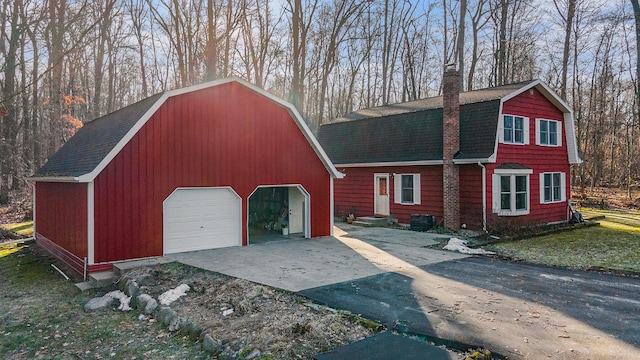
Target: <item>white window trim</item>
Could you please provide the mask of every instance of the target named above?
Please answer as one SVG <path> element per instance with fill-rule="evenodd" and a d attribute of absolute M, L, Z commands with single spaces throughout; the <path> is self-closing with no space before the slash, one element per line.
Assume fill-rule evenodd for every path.
<path fill-rule="evenodd" d="M 534 171 L 531 169 L 495 169 L 492 178 L 492 203 L 493 212 L 501 216 L 516 216 L 527 215 L 530 213 L 531 205 L 531 196 L 530 187 L 531 185 L 530 176 Z M 515 176 L 527 176 L 527 207 L 523 210 L 515 210 L 515 200 L 515 196 L 512 196 L 512 207 L 514 210 L 501 210 L 501 198 L 500 177 L 503 176 L 511 176 L 511 188 L 515 190 Z"/>
<path fill-rule="evenodd" d="M 502 114 L 499 123 L 499 139 L 500 143 L 511 145 L 519 145 L 517 146 L 525 145 L 529 145 L 530 141 L 529 118 L 524 116 L 509 114 Z M 523 119 L 523 143 L 511 142 L 505 142 L 504 137 L 504 116 L 511 116 L 515 118 L 518 117 Z"/>
<path fill-rule="evenodd" d="M 562 122 L 558 120 L 553 120 L 541 118 L 535 118 L 536 126 L 536 145 L 540 146 L 551 147 L 562 147 Z M 557 144 L 541 144 L 541 135 L 540 133 L 541 129 L 541 124 L 540 126 L 541 121 L 554 122 L 556 123 L 557 137 Z"/>
<path fill-rule="evenodd" d="M 566 173 L 562 172 L 545 172 L 539 174 L 540 188 L 540 204 L 550 204 L 561 203 L 566 201 Z M 561 196 L 560 200 L 556 201 L 545 201 L 544 194 L 544 178 L 546 174 L 558 174 L 559 173 L 561 178 L 560 182 L 561 190 Z"/>
<path fill-rule="evenodd" d="M 393 174 L 394 182 L 394 203 L 402 205 L 421 205 L 421 199 L 420 192 L 421 194 L 420 174 Z M 413 202 L 402 202 L 402 182 L 401 180 L 402 176 L 413 176 Z"/>

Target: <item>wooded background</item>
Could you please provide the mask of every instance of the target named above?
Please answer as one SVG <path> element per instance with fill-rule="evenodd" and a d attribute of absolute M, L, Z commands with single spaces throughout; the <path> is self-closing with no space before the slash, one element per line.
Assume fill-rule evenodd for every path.
<path fill-rule="evenodd" d="M 638 118 L 638 57 L 640 53 L 640 7 L 637 0 L 440 0 L 436 1 L 368 0 L 0 0 L 0 205 L 9 202 L 8 190 L 26 187 L 26 179 L 84 123 L 159 92 L 232 75 L 238 76 L 294 103 L 315 132 L 320 124 L 356 109 L 440 95 L 444 63 L 456 62 L 462 73 L 463 90 L 469 90 L 539 78 L 558 91 L 574 109 L 580 155 L 585 162 L 572 170 L 574 183 L 587 186 L 613 186 L 629 188 L 640 182 L 640 122 Z"/>

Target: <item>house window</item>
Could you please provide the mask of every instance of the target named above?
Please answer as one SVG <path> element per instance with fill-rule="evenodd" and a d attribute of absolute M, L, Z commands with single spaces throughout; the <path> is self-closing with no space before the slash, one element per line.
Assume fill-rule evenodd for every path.
<path fill-rule="evenodd" d="M 566 186 L 565 180 L 566 178 L 565 173 L 559 172 L 555 172 L 551 173 L 540 173 L 540 203 L 553 203 L 562 202 L 566 200 Z"/>
<path fill-rule="evenodd" d="M 527 168 L 526 170 L 516 171 L 509 173 L 496 170 L 493 176 L 493 210 L 500 215 L 504 215 L 511 216 L 528 214 L 530 209 L 529 202 L 530 191 L 529 174 L 533 171 Z"/>
<path fill-rule="evenodd" d="M 528 137 L 529 132 L 528 129 L 528 118 L 523 117 L 519 116 L 509 115 L 503 115 L 502 134 L 502 142 L 509 144 L 529 144 Z"/>
<path fill-rule="evenodd" d="M 420 197 L 420 174 L 396 174 L 394 178 L 395 191 L 394 202 L 398 204 L 413 205 L 421 204 Z"/>
<path fill-rule="evenodd" d="M 554 120 L 536 119 L 537 126 L 536 141 L 536 145 L 549 146 L 562 146 L 561 129 L 561 122 Z"/>

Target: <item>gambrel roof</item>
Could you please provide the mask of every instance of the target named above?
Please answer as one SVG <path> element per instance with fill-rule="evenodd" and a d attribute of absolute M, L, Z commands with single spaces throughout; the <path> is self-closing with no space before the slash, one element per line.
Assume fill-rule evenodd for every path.
<path fill-rule="evenodd" d="M 232 82 L 237 83 L 285 108 L 329 172 L 334 177 L 342 177 L 342 173 L 337 171 L 302 117 L 293 105 L 264 90 L 236 77 L 230 77 L 157 94 L 109 114 L 96 119 L 88 123 L 83 127 L 53 155 L 48 160 L 29 180 L 40 181 L 91 182 L 108 164 L 165 102 L 171 97 Z"/>
<path fill-rule="evenodd" d="M 430 98 L 372 108 L 357 110 L 320 127 L 318 139 L 334 164 L 343 166 L 348 165 L 379 166 L 388 165 L 425 165 L 442 163 L 443 96 Z M 534 87 L 565 114 L 565 124 L 570 163 L 580 162 L 577 152 L 572 110 L 556 94 L 540 81 L 529 81 L 502 86 L 460 93 L 460 149 L 455 158 L 457 163 L 493 162 L 497 151 L 498 125 L 503 103 L 508 100 Z"/>

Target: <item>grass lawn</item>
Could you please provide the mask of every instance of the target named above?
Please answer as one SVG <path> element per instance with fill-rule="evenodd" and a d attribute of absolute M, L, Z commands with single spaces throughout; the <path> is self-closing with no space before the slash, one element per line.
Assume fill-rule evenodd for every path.
<path fill-rule="evenodd" d="M 580 209 L 586 219 L 596 216 L 605 216 L 605 219 L 599 220 L 600 226 L 589 227 L 511 242 L 496 243 L 486 248 L 500 254 L 534 263 L 557 266 L 583 268 L 605 268 L 614 270 L 629 271 L 640 273 L 640 212 L 629 210 L 606 210 Z"/>
<path fill-rule="evenodd" d="M 161 325 L 145 320 L 138 320 L 135 313 L 124 313 L 109 309 L 100 313 L 85 313 L 82 306 L 99 291 L 80 292 L 71 282 L 66 281 L 49 265 L 50 259 L 46 254 L 34 254 L 27 245 L 0 245 L 0 328 L 0 359 L 97 359 L 101 358 L 188 359 L 204 358 L 203 354 L 189 341 L 182 336 L 169 333 Z M 100 295 L 104 294 L 104 290 L 100 290 Z"/>
<path fill-rule="evenodd" d="M 11 231 L 21 236 L 29 237 L 32 236 L 33 230 L 33 221 L 25 221 L 27 222 L 22 222 L 9 224 L 5 225 L 0 225 L 0 227 L 1 227 L 6 230 Z"/>

